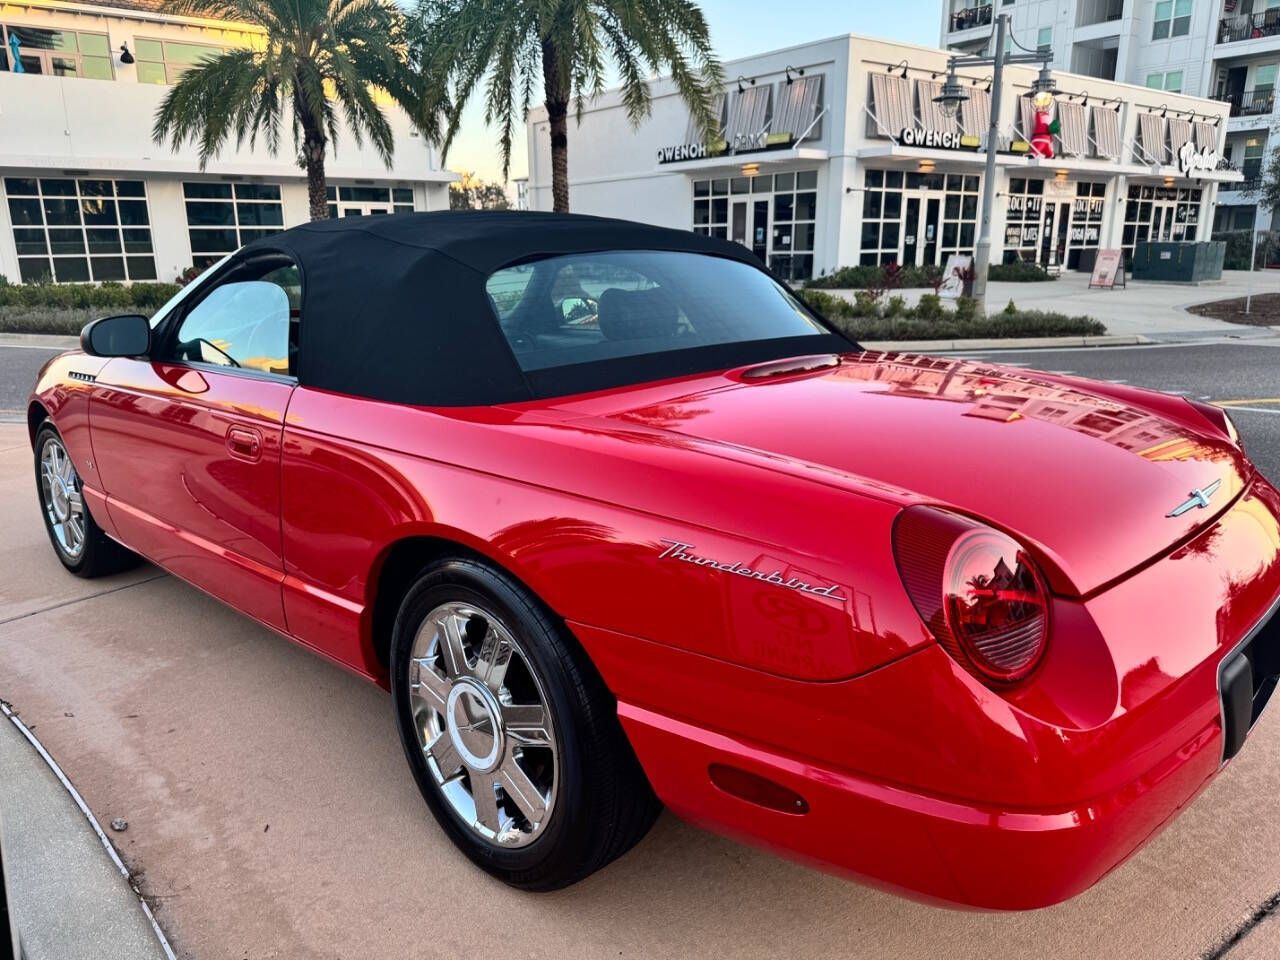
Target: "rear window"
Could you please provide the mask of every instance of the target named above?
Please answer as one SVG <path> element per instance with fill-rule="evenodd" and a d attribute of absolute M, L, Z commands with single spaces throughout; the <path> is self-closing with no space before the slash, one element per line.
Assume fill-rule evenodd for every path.
<path fill-rule="evenodd" d="M 763 272 L 747 264 L 708 255 L 659 251 L 616 251 L 554 257 L 501 269 L 491 276 L 485 285 L 503 332 L 521 368 L 527 372 L 571 365 L 706 347 L 829 334 L 788 291 Z"/>

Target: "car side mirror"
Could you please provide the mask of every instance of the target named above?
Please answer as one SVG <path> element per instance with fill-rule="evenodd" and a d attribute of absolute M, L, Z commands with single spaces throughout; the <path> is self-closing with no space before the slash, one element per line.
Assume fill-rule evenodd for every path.
<path fill-rule="evenodd" d="M 119 315 L 102 318 L 92 321 L 83 328 L 80 337 L 81 349 L 88 355 L 100 357 L 130 357 L 144 355 L 149 351 L 151 330 L 148 319 L 140 315 Z"/>

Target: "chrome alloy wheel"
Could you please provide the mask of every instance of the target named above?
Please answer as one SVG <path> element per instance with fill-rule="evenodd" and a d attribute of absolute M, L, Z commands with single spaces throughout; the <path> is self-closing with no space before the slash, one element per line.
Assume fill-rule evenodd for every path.
<path fill-rule="evenodd" d="M 41 455 L 40 476 L 42 502 L 50 526 L 61 549 L 67 557 L 74 560 L 83 552 L 86 539 L 86 523 L 80 481 L 62 442 L 54 436 L 46 441 Z"/>
<path fill-rule="evenodd" d="M 518 642 L 497 616 L 473 604 L 452 602 L 438 606 L 427 615 L 414 638 L 408 678 L 413 724 L 430 771 L 443 796 L 458 816 L 486 841 L 505 847 L 518 847 L 532 842 L 548 822 L 555 803 L 559 758 L 546 696 Z"/>

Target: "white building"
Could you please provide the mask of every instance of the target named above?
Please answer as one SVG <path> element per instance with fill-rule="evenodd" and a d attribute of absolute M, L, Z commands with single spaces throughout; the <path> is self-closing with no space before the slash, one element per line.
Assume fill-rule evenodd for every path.
<path fill-rule="evenodd" d="M 1013 39 L 1024 47 L 1052 46 L 1056 68 L 1092 77 L 1129 82 L 1168 92 L 1222 99 L 1232 107 L 1224 156 L 1245 174 L 1243 183 L 1222 189 L 1214 230 L 1248 229 L 1255 218 L 1259 229 L 1271 227 L 1271 214 L 1259 210 L 1250 192 L 1275 141 L 1268 136 L 1275 119 L 1277 71 L 1280 67 L 1280 2 L 1276 0 L 1065 0 L 943 0 L 941 30 L 942 45 L 954 50 L 990 52 L 994 15 L 1010 13 Z"/>
<path fill-rule="evenodd" d="M 728 237 L 748 245 L 780 274 L 799 280 L 858 263 L 945 264 L 948 254 L 971 252 L 976 240 L 986 132 L 990 116 L 989 69 L 962 73 L 968 96 L 959 122 L 947 120 L 934 103 L 946 68 L 946 51 L 853 36 L 840 36 L 726 63 L 728 89 L 718 102 L 723 126 L 719 143 L 702 144 L 668 78 L 655 82 L 652 116 L 634 130 L 615 90 L 588 106 L 581 125 L 568 123 L 570 206 L 576 212 L 626 217 Z M 1009 67 L 1002 110 L 993 260 L 1031 259 L 1052 266 L 1087 267 L 1096 248 L 1133 250 L 1138 239 L 1207 240 L 1220 185 L 1238 181 L 1241 174 L 1217 170 L 1213 155 L 1226 135 L 1229 104 L 1066 73 L 1057 73 L 1061 129 L 1054 160 L 1029 156 L 1031 67 Z M 528 119 L 530 208 L 551 208 L 551 171 L 546 112 L 537 108 Z"/>
<path fill-rule="evenodd" d="M 253 26 L 162 14 L 158 0 L 21 0 L 0 5 L 0 273 L 14 282 L 48 276 L 60 281 L 171 279 L 192 265 L 206 264 L 253 238 L 308 220 L 307 186 L 285 122 L 280 153 L 273 157 L 260 141 L 256 149 L 230 147 L 201 171 L 194 146 L 175 151 L 152 142 L 151 132 L 157 108 L 178 74 L 211 51 L 260 43 L 261 31 Z M 329 152 L 326 168 L 334 216 L 448 208 L 447 183 L 456 177 L 440 169 L 439 156 L 415 132 L 401 110 L 387 106 L 395 137 L 394 165 L 388 170 L 367 141 L 361 149 L 348 131 Z"/>

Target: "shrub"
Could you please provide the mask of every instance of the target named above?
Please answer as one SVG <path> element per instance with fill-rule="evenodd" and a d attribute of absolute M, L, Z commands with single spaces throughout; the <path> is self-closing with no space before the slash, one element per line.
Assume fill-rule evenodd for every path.
<path fill-rule="evenodd" d="M 971 321 L 975 319 L 977 315 L 977 302 L 973 298 L 967 297 L 959 297 L 956 302 L 955 317 L 956 321 Z"/>
<path fill-rule="evenodd" d="M 877 317 L 881 315 L 877 296 L 870 292 L 861 290 L 856 292 L 852 315 L 862 317 Z"/>
<path fill-rule="evenodd" d="M 883 285 L 885 267 L 865 265 L 843 267 L 807 282 L 806 286 L 810 288 L 841 289 L 867 289 Z M 992 264 L 989 269 L 988 280 L 1007 282 L 1034 282 L 1051 281 L 1057 278 L 1035 264 L 1017 262 L 1012 264 Z M 931 265 L 924 267 L 907 266 L 898 268 L 896 284 L 888 289 L 900 289 L 940 287 L 943 277 L 943 269 Z"/>
<path fill-rule="evenodd" d="M 828 318 L 845 315 L 851 315 L 851 305 L 841 297 L 811 288 L 805 288 L 797 291 L 798 296 L 821 316 Z"/>
<path fill-rule="evenodd" d="M 1012 282 L 1040 282 L 1056 280 L 1056 277 L 1050 274 L 1037 264 L 1018 261 L 1007 264 L 991 264 L 988 274 L 989 281 Z"/>
<path fill-rule="evenodd" d="M 1006 315 L 1013 315 L 1017 314 L 1018 310 L 1012 297 L 1004 309 L 1003 313 Z"/>
<path fill-rule="evenodd" d="M 861 341 L 894 340 L 948 340 L 952 339 L 1098 335 L 1106 332 L 1104 325 L 1092 318 L 1083 316 L 1070 317 L 1065 314 L 1027 311 L 1012 315 L 1001 313 L 965 321 L 958 321 L 953 314 L 938 320 L 924 320 L 917 317 L 881 318 L 838 318 L 832 322 L 847 335 Z"/>
<path fill-rule="evenodd" d="M 944 317 L 946 313 L 942 305 L 941 295 L 935 293 L 921 295 L 915 311 L 915 317 L 924 320 L 936 320 Z"/>
<path fill-rule="evenodd" d="M 160 307 L 176 294 L 180 287 L 175 283 L 143 282 L 135 282 L 128 288 L 132 298 L 132 303 L 135 307 L 156 309 Z"/>
<path fill-rule="evenodd" d="M 1214 233 L 1211 239 L 1225 241 L 1224 270 L 1249 270 L 1253 239 L 1249 230 Z M 1278 244 L 1278 237 L 1276 233 L 1259 231 L 1257 245 L 1256 268 L 1261 269 L 1265 266 L 1275 262 Z"/>
<path fill-rule="evenodd" d="M 889 318 L 902 316 L 906 314 L 906 299 L 898 294 L 889 298 L 884 308 L 883 315 Z"/>

